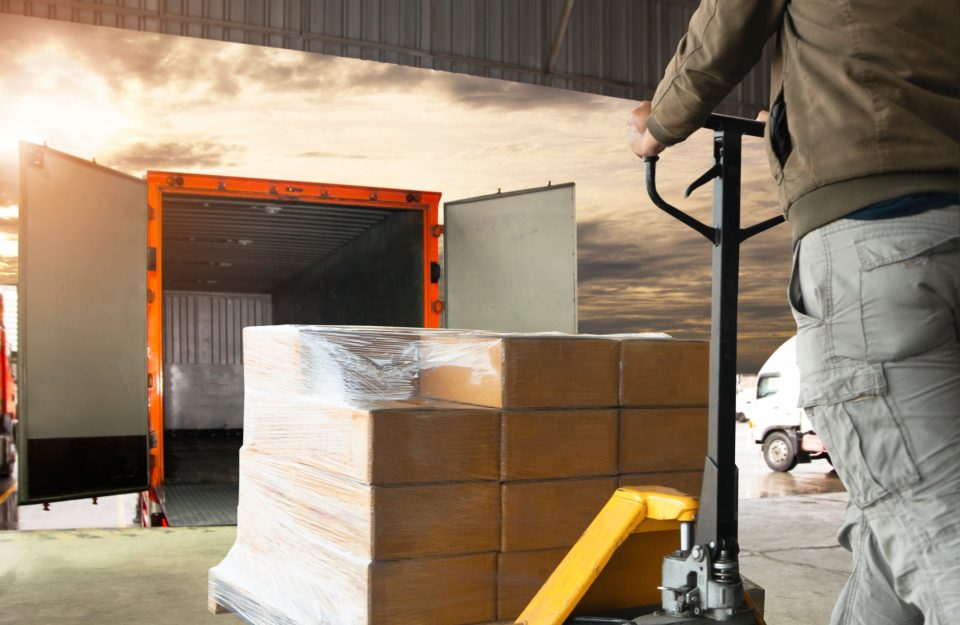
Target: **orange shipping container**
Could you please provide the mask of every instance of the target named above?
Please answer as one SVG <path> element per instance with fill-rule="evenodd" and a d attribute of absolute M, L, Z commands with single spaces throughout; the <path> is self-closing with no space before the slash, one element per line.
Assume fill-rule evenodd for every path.
<path fill-rule="evenodd" d="M 572 183 L 447 202 L 440 226 L 440 193 L 421 190 L 158 171 L 137 178 L 37 144 L 20 144 L 19 260 L 20 278 L 20 375 L 18 383 L 21 440 L 19 495 L 23 504 L 133 492 L 139 493 L 143 523 L 197 523 L 202 501 L 202 524 L 233 523 L 236 509 L 237 457 L 244 421 L 243 330 L 251 326 L 288 324 L 368 326 L 439 327 L 443 317 L 462 327 L 523 332 L 549 318 L 552 330 L 576 330 L 575 200 Z M 440 292 L 439 242 L 444 236 L 445 292 Z M 264 364 L 295 370 L 297 360 Z M 615 406 L 615 387 L 604 404 Z"/>

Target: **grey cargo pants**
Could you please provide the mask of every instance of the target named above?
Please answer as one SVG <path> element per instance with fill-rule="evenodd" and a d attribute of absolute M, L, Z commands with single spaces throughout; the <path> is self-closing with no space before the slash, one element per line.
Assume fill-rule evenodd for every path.
<path fill-rule="evenodd" d="M 960 624 L 960 206 L 950 206 L 911 216 L 872 221 L 841 219 L 803 236 L 796 249 L 788 297 L 798 326 L 797 354 L 801 380 L 800 405 L 808 411 L 850 496 L 846 521 L 837 535 L 841 544 L 853 553 L 854 569 L 835 606 L 832 621 L 833 625 Z"/>

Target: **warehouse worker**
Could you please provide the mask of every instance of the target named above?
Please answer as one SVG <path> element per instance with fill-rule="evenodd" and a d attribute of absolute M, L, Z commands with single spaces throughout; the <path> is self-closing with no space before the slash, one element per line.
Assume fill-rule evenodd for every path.
<path fill-rule="evenodd" d="M 640 103 L 629 123 L 631 147 L 638 156 L 653 156 L 688 137 L 761 57 L 762 46 L 776 33 L 770 109 L 765 140 L 782 208 L 794 233 L 794 262 L 788 297 L 797 323 L 802 407 L 808 411 L 850 496 L 846 521 L 837 537 L 853 553 L 854 569 L 834 608 L 832 622 L 837 625 L 944 624 L 960 622 L 960 187 L 960 4 L 955 0 L 880 2 L 868 0 L 702 0 L 651 102 Z"/>

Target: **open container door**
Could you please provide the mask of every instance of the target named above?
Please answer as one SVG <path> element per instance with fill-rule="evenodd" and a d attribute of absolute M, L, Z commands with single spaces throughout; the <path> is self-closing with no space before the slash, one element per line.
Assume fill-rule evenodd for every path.
<path fill-rule="evenodd" d="M 33 144 L 20 143 L 19 272 L 19 492 L 23 504 L 147 490 L 148 484 L 148 429 L 146 329 L 148 252 L 146 243 L 148 214 L 145 182 L 76 157 Z"/>
<path fill-rule="evenodd" d="M 559 331 L 577 333 L 577 270 L 575 200 L 575 187 L 573 183 L 557 185 L 448 202 L 444 206 L 444 243 L 446 327 L 511 332 Z"/>

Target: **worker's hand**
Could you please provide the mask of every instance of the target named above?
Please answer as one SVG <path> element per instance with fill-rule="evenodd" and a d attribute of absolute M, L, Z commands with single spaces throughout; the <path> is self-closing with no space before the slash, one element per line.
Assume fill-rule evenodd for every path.
<path fill-rule="evenodd" d="M 667 146 L 661 143 L 648 132 L 647 124 L 651 111 L 651 103 L 643 100 L 633 111 L 627 125 L 627 141 L 634 153 L 638 156 L 656 156 L 665 150 Z"/>
<path fill-rule="evenodd" d="M 765 123 L 769 122 L 769 111 L 765 110 L 761 110 L 758 114 L 756 120 Z"/>

